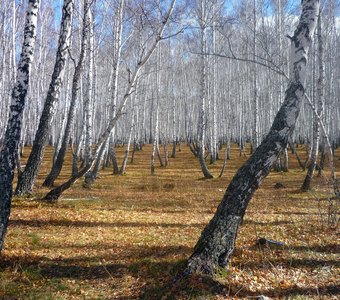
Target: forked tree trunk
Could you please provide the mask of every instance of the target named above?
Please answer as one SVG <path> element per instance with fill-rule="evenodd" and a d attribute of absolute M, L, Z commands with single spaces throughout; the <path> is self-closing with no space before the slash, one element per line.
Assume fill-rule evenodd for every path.
<path fill-rule="evenodd" d="M 20 59 L 16 76 L 16 82 L 12 91 L 12 99 L 10 109 L 10 113 L 7 125 L 3 144 L 0 155 L 0 250 L 3 249 L 5 235 L 7 230 L 11 207 L 12 191 L 12 185 L 16 163 L 21 132 L 23 115 L 28 87 L 32 62 L 34 58 L 35 43 L 36 39 L 37 16 L 39 8 L 39 0 L 30 0 L 28 5 L 24 29 L 24 39 Z"/>
<path fill-rule="evenodd" d="M 64 134 L 60 149 L 58 152 L 56 160 L 52 167 L 50 172 L 44 181 L 43 186 L 47 186 L 51 187 L 54 185 L 54 181 L 56 180 L 60 173 L 63 165 L 68 143 L 69 143 L 71 133 L 71 129 L 74 122 L 74 118 L 78 93 L 80 86 L 80 78 L 83 66 L 84 59 L 85 55 L 85 50 L 87 46 L 88 27 L 86 23 L 87 18 L 85 16 L 84 18 L 82 33 L 81 49 L 80 51 L 79 60 L 75 68 L 72 83 L 71 101 L 69 110 Z M 86 15 L 89 8 L 85 0 L 84 7 L 84 15 Z"/>
<path fill-rule="evenodd" d="M 86 165 L 76 174 L 73 174 L 68 180 L 59 186 L 54 189 L 53 189 L 47 194 L 45 196 L 43 199 L 43 200 L 48 201 L 57 201 L 63 192 L 72 186 L 76 181 L 87 173 L 91 168 L 92 164 L 91 163 Z"/>
<path fill-rule="evenodd" d="M 302 0 L 302 12 L 299 23 L 293 37 L 291 37 L 291 67 L 290 80 L 285 95 L 285 99 L 280 109 L 275 118 L 271 128 L 268 134 L 252 156 L 248 160 L 238 171 L 230 183 L 220 204 L 213 218 L 203 231 L 188 262 L 185 274 L 189 274 L 194 272 L 212 275 L 220 267 L 226 268 L 234 249 L 238 230 L 241 223 L 248 204 L 254 193 L 267 175 L 280 154 L 285 148 L 288 142 L 288 138 L 293 132 L 303 98 L 307 58 L 319 11 L 319 0 Z"/>
<path fill-rule="evenodd" d="M 16 195 L 24 195 L 32 192 L 33 185 L 36 179 L 43 157 L 50 130 L 52 124 L 52 120 L 56 110 L 56 105 L 58 101 L 62 84 L 64 77 L 66 62 L 68 55 L 72 24 L 72 18 L 74 5 L 73 0 L 65 0 L 63 5 L 61 26 L 55 63 L 51 81 L 37 131 L 30 155 L 29 157 L 24 171 L 19 178 L 16 190 Z"/>

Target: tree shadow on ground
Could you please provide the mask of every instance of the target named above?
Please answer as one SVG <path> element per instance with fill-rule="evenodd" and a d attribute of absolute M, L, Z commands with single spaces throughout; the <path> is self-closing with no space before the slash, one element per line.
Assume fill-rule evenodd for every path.
<path fill-rule="evenodd" d="M 38 227 L 52 226 L 71 227 L 117 227 L 121 228 L 130 227 L 153 227 L 176 228 L 186 228 L 195 227 L 202 228 L 206 223 L 193 223 L 195 224 L 190 223 L 186 224 L 176 223 L 167 223 L 145 222 L 96 222 L 84 221 L 62 220 L 35 220 L 15 219 L 10 220 L 10 226 L 14 226 L 17 227 L 21 226 Z"/>
<path fill-rule="evenodd" d="M 106 251 L 100 254 L 85 256 L 49 258 L 45 256 L 12 256 L 8 257 L 4 255 L 0 255 L 0 269 L 9 269 L 16 270 L 35 269 L 43 278 L 69 278 L 86 280 L 99 279 L 105 279 L 111 277 L 121 277 L 125 274 L 146 276 L 150 275 L 154 276 L 170 271 L 169 267 L 174 264 L 172 256 L 188 257 L 192 250 L 191 247 L 183 246 L 152 246 L 148 247 L 138 246 L 130 246 L 126 247 L 116 248 L 117 254 Z M 98 251 L 102 245 L 98 244 Z M 126 262 L 121 263 L 123 257 Z M 120 256 L 123 251 L 124 257 Z M 112 247 L 117 247 L 113 244 Z"/>
<path fill-rule="evenodd" d="M 124 258 L 128 257 L 132 259 L 123 261 L 119 257 L 109 253 L 102 256 L 94 256 L 86 257 L 82 256 L 66 258 L 49 258 L 42 256 L 33 256 L 1 257 L 0 264 L 1 269 L 9 268 L 24 271 L 28 269 L 32 270 L 44 279 L 54 279 L 59 278 L 89 280 L 103 280 L 112 278 L 119 280 L 127 275 L 145 282 L 144 287 L 139 293 L 138 299 L 174 299 L 219 296 L 228 298 L 264 295 L 270 297 L 285 297 L 302 295 L 306 296 L 324 296 L 339 295 L 340 286 L 329 284 L 317 288 L 292 286 L 284 289 L 278 288 L 266 289 L 255 292 L 251 291 L 247 286 L 238 284 L 230 285 L 223 278 L 218 281 L 208 277 L 195 275 L 177 280 L 173 280 L 180 278 L 187 262 L 183 259 L 173 259 L 174 255 L 184 258 L 190 255 L 192 248 L 185 246 L 170 246 L 166 247 L 158 246 L 149 247 L 137 246 L 130 246 L 125 249 Z M 336 260 L 294 260 L 276 261 L 277 264 L 292 267 L 309 266 L 307 267 L 323 266 L 339 264 Z M 276 262 L 265 265 L 255 261 L 251 267 L 257 268 L 266 267 L 272 267 Z M 130 299 L 136 299 L 135 295 Z"/>
<path fill-rule="evenodd" d="M 206 276 L 195 275 L 188 278 L 184 278 L 175 283 L 173 277 L 166 280 L 161 281 L 159 285 L 155 286 L 146 286 L 141 295 L 140 298 L 145 300 L 150 299 L 164 299 L 206 299 L 203 297 L 219 296 L 228 299 L 255 297 L 256 296 L 263 295 L 272 298 L 285 298 L 301 296 L 305 297 L 322 296 L 330 296 L 328 297 L 339 295 L 340 291 L 340 285 L 335 285 L 331 284 L 327 285 L 323 285 L 316 288 L 308 287 L 299 287 L 295 286 L 286 288 L 276 288 L 260 290 L 254 292 L 244 285 L 238 284 L 231 285 L 225 282 L 225 284 Z"/>

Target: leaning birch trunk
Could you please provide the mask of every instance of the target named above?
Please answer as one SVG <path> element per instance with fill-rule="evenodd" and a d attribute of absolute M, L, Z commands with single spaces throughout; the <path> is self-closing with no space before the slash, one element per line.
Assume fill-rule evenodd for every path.
<path fill-rule="evenodd" d="M 53 189 L 47 194 L 45 196 L 42 200 L 47 201 L 57 201 L 63 192 L 69 188 L 80 178 L 90 170 L 92 166 L 92 164 L 87 164 L 76 174 L 74 174 L 65 182 L 59 186 L 54 189 Z"/>
<path fill-rule="evenodd" d="M 279 111 L 276 116 L 269 132 L 263 141 L 248 160 L 238 171 L 230 183 L 220 204 L 213 218 L 203 231 L 188 262 L 185 274 L 196 273 L 202 273 L 213 275 L 219 267 L 226 268 L 233 252 L 237 235 L 238 229 L 241 223 L 248 204 L 255 192 L 269 172 L 275 162 L 288 143 L 288 139 L 293 132 L 303 99 L 307 59 L 319 11 L 319 0 L 302 0 L 302 11 L 299 23 L 293 37 L 291 37 L 291 65 L 290 80 L 285 95 L 285 99 Z"/>
<path fill-rule="evenodd" d="M 317 59 L 318 57 L 319 77 L 317 83 L 317 89 L 316 93 L 317 95 L 317 103 L 316 101 L 317 112 L 320 117 L 322 116 L 324 99 L 324 72 L 323 49 L 322 32 L 321 21 L 321 17 L 319 13 L 317 24 L 317 34 L 318 52 Z M 317 161 L 318 155 L 319 146 L 320 132 L 319 120 L 314 116 L 313 123 L 313 146 L 311 152 L 311 157 L 310 162 L 305 179 L 300 190 L 305 191 L 309 191 L 311 183 L 314 173 Z"/>
<path fill-rule="evenodd" d="M 56 180 L 60 173 L 63 165 L 68 143 L 69 143 L 71 134 L 71 129 L 73 125 L 78 94 L 78 91 L 80 87 L 80 77 L 82 72 L 85 54 L 85 49 L 87 45 L 88 26 L 86 24 L 86 18 L 84 17 L 82 32 L 82 36 L 81 47 L 80 51 L 79 60 L 75 68 L 72 83 L 71 101 L 69 110 L 64 134 L 60 149 L 58 152 L 56 160 L 52 167 L 50 172 L 44 181 L 43 186 L 53 187 L 55 179 Z M 84 14 L 85 16 L 89 8 L 85 0 L 84 7 Z"/>
<path fill-rule="evenodd" d="M 42 161 L 52 122 L 52 120 L 56 110 L 56 105 L 59 99 L 60 91 L 64 77 L 66 62 L 68 55 L 72 24 L 72 18 L 74 5 L 73 0 L 65 0 L 62 11 L 62 16 L 60 33 L 55 63 L 51 81 L 37 131 L 30 155 L 29 157 L 24 171 L 19 178 L 16 190 L 16 195 L 24 195 L 32 192 L 32 189 L 37 176 Z"/>
<path fill-rule="evenodd" d="M 36 37 L 37 18 L 39 7 L 39 0 L 30 0 L 28 5 L 24 29 L 24 39 L 20 59 L 16 76 L 16 82 L 12 91 L 12 97 L 10 109 L 10 114 L 8 120 L 2 148 L 0 155 L 0 250 L 2 250 L 4 245 L 4 238 L 7 230 L 10 213 L 14 172 L 16 164 L 17 151 L 20 140 L 24 107 L 28 90 L 29 81 L 32 62 L 34 58 L 34 54 Z"/>

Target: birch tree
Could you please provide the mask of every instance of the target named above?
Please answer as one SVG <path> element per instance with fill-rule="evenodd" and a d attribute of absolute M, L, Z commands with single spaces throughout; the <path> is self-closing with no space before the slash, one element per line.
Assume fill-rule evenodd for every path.
<path fill-rule="evenodd" d="M 92 158 L 93 131 L 92 125 L 93 123 L 93 97 L 94 75 L 94 45 L 93 18 L 92 11 L 90 5 L 90 1 L 85 0 L 86 4 L 86 12 L 85 16 L 86 20 L 86 25 L 88 28 L 88 39 L 86 51 L 86 65 L 87 65 L 85 77 L 85 84 L 84 103 L 85 129 L 85 163 L 88 163 Z"/>
<path fill-rule="evenodd" d="M 315 103 L 316 103 L 317 114 L 321 117 L 322 116 L 324 99 L 324 69 L 323 50 L 322 31 L 321 18 L 321 14 L 319 14 L 317 24 L 317 41 L 318 51 L 317 55 L 318 67 L 319 71 L 316 90 L 316 99 Z M 306 176 L 301 188 L 302 191 L 306 191 L 309 190 L 315 169 L 317 161 L 319 148 L 320 130 L 319 121 L 317 117 L 313 117 L 313 142 L 312 146 L 310 163 L 307 172 Z"/>
<path fill-rule="evenodd" d="M 92 160 L 85 165 L 76 175 L 71 176 L 71 178 L 62 184 L 58 187 L 50 191 L 43 199 L 51 201 L 56 201 L 64 191 L 70 187 L 80 178 L 90 171 L 93 166 L 94 166 L 99 154 L 102 145 L 107 142 L 108 137 L 109 138 L 113 128 L 116 126 L 117 122 L 124 113 L 128 100 L 135 87 L 138 76 L 142 68 L 148 61 L 157 47 L 158 43 L 163 39 L 163 34 L 166 26 L 173 12 L 176 0 L 171 0 L 168 9 L 162 17 L 157 31 L 152 42 L 147 49 L 145 49 L 138 58 L 137 62 L 133 71 L 130 77 L 124 94 L 123 95 L 118 108 L 115 115 L 111 118 L 105 128 L 99 136 L 94 153 Z"/>
<path fill-rule="evenodd" d="M 51 123 L 56 109 L 56 105 L 59 99 L 60 91 L 63 82 L 66 62 L 68 55 L 72 24 L 72 18 L 74 5 L 73 0 L 65 0 L 62 10 L 62 14 L 61 25 L 55 64 L 51 80 L 44 107 L 36 134 L 31 153 L 28 159 L 25 169 L 21 174 L 19 178 L 15 193 L 18 195 L 24 195 L 32 192 L 34 182 L 35 182 L 43 157 L 48 137 L 51 127 Z"/>
<path fill-rule="evenodd" d="M 116 112 L 117 108 L 118 95 L 118 77 L 120 68 L 120 64 L 122 45 L 122 37 L 124 25 L 125 5 L 125 0 L 120 0 L 116 9 L 115 13 L 114 26 L 113 49 L 112 66 L 110 74 L 109 87 L 108 89 L 109 93 L 109 115 L 111 118 L 115 117 Z M 84 184 L 84 187 L 90 188 L 92 184 L 98 176 L 99 168 L 104 156 L 106 146 L 101 146 L 101 150 L 100 150 L 93 169 L 86 173 Z M 119 171 L 115 153 L 114 145 L 115 127 L 113 127 L 110 134 L 102 144 L 104 145 L 108 144 L 110 154 L 112 159 L 113 167 L 113 173 L 118 175 Z M 108 141 L 110 137 L 112 138 L 111 145 Z"/>
<path fill-rule="evenodd" d="M 2 149 L 0 155 L 0 250 L 2 250 L 4 245 L 4 240 L 7 229 L 10 214 L 12 194 L 12 185 L 16 163 L 16 156 L 19 143 L 22 125 L 23 112 L 26 102 L 26 97 L 30 79 L 32 62 L 34 57 L 35 45 L 37 28 L 37 19 L 39 7 L 39 0 L 29 0 L 26 17 L 24 31 L 24 39 L 16 76 L 16 82 L 13 88 L 12 93 L 9 119 L 8 120 Z"/>
<path fill-rule="evenodd" d="M 302 10 L 299 22 L 293 36 L 290 38 L 291 42 L 291 59 L 290 79 L 285 94 L 285 99 L 279 111 L 276 116 L 269 132 L 252 156 L 248 160 L 238 171 L 230 183 L 218 208 L 213 218 L 203 231 L 188 262 L 186 272 L 188 274 L 195 272 L 208 274 L 212 275 L 219 267 L 226 268 L 234 249 L 238 230 L 246 210 L 248 204 L 254 193 L 268 174 L 275 161 L 286 146 L 289 138 L 294 129 L 304 95 L 306 74 L 306 68 L 309 50 L 316 25 L 317 17 L 319 13 L 319 0 L 302 0 Z"/>
<path fill-rule="evenodd" d="M 200 0 L 200 7 L 199 14 L 200 12 L 199 21 L 200 32 L 201 46 L 201 80 L 200 84 L 201 86 L 200 96 L 201 100 L 201 107 L 200 111 L 198 132 L 199 138 L 199 147 L 198 156 L 201 167 L 204 177 L 208 179 L 213 177 L 210 172 L 207 166 L 205 159 L 205 146 L 206 124 L 206 108 L 207 86 L 207 58 L 205 54 L 206 52 L 206 37 L 207 15 L 207 11 L 206 13 L 207 5 L 206 0 Z"/>

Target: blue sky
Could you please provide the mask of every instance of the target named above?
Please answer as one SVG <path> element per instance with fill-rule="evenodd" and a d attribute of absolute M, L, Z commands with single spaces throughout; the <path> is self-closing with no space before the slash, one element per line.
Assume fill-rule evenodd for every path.
<path fill-rule="evenodd" d="M 300 6 L 301 0 L 288 0 L 286 7 L 288 9 L 288 13 L 293 14 L 298 14 Z M 61 9 L 63 4 L 63 0 L 53 0 L 54 2 L 56 21 L 58 23 L 60 22 L 61 14 Z M 239 0 L 225 0 L 225 4 L 227 12 L 231 13 L 234 9 L 240 2 Z M 273 1 L 269 0 L 262 0 L 264 4 L 265 9 L 264 14 L 269 16 L 272 15 L 273 11 L 273 7 L 269 4 L 267 4 Z M 328 0 L 321 0 L 322 6 L 323 4 L 327 5 Z M 337 12 L 336 10 L 336 15 L 340 16 L 340 8 L 339 6 Z M 19 2 L 24 1 L 26 0 L 17 0 Z M 340 0 L 337 0 L 339 4 L 340 7 Z M 96 1 L 100 1 L 102 0 L 98 0 Z M 182 0 L 177 0 L 180 1 Z"/>

